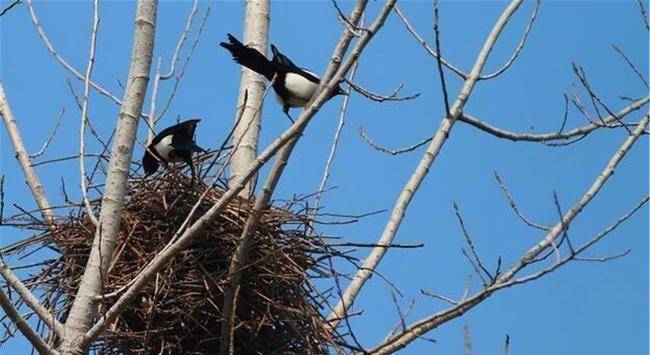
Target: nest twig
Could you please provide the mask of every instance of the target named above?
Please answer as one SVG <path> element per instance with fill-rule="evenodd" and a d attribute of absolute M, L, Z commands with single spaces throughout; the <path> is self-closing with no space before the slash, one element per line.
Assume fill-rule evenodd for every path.
<path fill-rule="evenodd" d="M 309 286 L 310 270 L 323 278 L 325 256 L 334 254 L 320 238 L 309 233 L 310 220 L 306 211 L 297 212 L 275 207 L 266 211 L 255 233 L 249 263 L 245 268 L 236 307 L 236 321 L 234 338 L 235 354 L 319 354 L 341 342 L 341 337 L 326 329 L 321 311 L 326 301 Z M 96 352 L 108 354 L 214 354 L 218 352 L 224 287 L 227 283 L 229 265 L 253 201 L 245 199 L 235 199 L 200 235 L 193 244 L 173 259 L 141 293 L 93 347 Z M 118 294 L 170 240 L 207 186 L 201 183 L 192 184 L 189 179 L 175 171 L 167 171 L 155 179 L 142 180 L 131 183 L 113 258 L 104 288 L 105 298 L 100 301 L 100 314 L 115 301 L 110 293 Z M 46 265 L 31 281 L 45 287 L 45 303 L 54 309 L 59 318 L 65 319 L 83 273 L 94 235 L 94 227 L 85 215 L 71 213 L 64 219 L 59 219 L 56 232 L 46 232 L 37 238 L 32 238 L 31 246 L 46 245 L 60 254 Z M 202 215 L 224 192 L 220 189 L 213 189 L 199 206 L 196 216 Z M 30 249 L 28 243 L 19 250 Z"/>

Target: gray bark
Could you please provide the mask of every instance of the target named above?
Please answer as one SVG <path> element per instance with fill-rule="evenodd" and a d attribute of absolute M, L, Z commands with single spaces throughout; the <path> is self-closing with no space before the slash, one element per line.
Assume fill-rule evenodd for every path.
<path fill-rule="evenodd" d="M 112 149 L 105 190 L 103 196 L 99 222 L 86 268 L 65 326 L 65 333 L 62 345 L 62 354 L 80 354 L 86 351 L 78 346 L 78 340 L 91 327 L 97 308 L 95 298 L 102 293 L 102 287 L 112 257 L 116 239 L 120 228 L 122 209 L 126 192 L 128 174 L 140 116 L 148 82 L 152 58 L 157 9 L 157 0 L 139 0 L 137 4 L 134 36 L 128 80 L 117 126 L 116 136 Z"/>
<path fill-rule="evenodd" d="M 231 161 L 230 181 L 234 183 L 255 160 L 257 156 L 258 139 L 261 126 L 261 113 L 266 85 L 263 77 L 249 69 L 242 67 L 242 72 L 236 113 L 242 111 L 241 118 L 237 117 L 235 122 L 236 126 L 232 136 L 232 140 L 236 146 Z M 244 28 L 244 43 L 248 46 L 256 49 L 262 53 L 266 53 L 268 45 L 268 30 L 270 18 L 269 0 L 247 0 L 246 4 Z M 246 185 L 239 195 L 246 198 L 250 197 L 253 193 L 256 178 L 254 177 Z M 239 108 L 243 105 L 243 111 Z"/>

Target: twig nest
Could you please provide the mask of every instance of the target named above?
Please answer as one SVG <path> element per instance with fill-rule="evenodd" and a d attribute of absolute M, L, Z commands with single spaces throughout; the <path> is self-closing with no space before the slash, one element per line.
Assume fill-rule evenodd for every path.
<path fill-rule="evenodd" d="M 159 354 L 214 354 L 218 352 L 224 288 L 227 283 L 227 270 L 253 201 L 237 198 L 195 239 L 194 243 L 170 262 L 128 307 L 105 335 L 92 347 L 102 353 Z M 235 354 L 305 354 L 324 353 L 334 338 L 325 329 L 320 311 L 322 300 L 310 286 L 308 272 L 315 269 L 322 277 L 324 270 L 317 261 L 329 249 L 318 237 L 308 235 L 308 217 L 280 208 L 270 208 L 264 215 L 254 236 L 249 262 L 244 272 L 236 306 Z M 126 203 L 124 217 L 104 290 L 105 298 L 100 301 L 99 314 L 107 309 L 123 289 L 156 254 L 170 242 L 207 186 L 203 184 L 192 184 L 187 177 L 169 171 L 156 179 L 133 182 Z M 51 290 L 51 302 L 56 303 L 61 318 L 65 318 L 83 272 L 94 235 L 94 226 L 82 217 L 70 217 L 50 236 L 49 245 L 60 253 L 60 257 L 42 271 L 41 278 Z M 193 218 L 200 216 L 218 200 L 224 190 L 212 189 L 198 206 Z"/>

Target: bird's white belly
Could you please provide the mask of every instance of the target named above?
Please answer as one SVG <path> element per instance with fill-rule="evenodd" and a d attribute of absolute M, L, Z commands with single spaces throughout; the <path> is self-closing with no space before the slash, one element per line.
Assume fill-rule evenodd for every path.
<path fill-rule="evenodd" d="M 318 84 L 312 82 L 300 75 L 293 73 L 287 73 L 285 79 L 285 86 L 289 94 L 287 102 L 291 107 L 304 107 L 312 97 L 318 87 Z"/>
<path fill-rule="evenodd" d="M 169 162 L 177 161 L 181 161 L 183 160 L 173 154 L 172 139 L 172 135 L 168 135 L 155 145 L 154 148 L 159 155 L 162 159 Z"/>

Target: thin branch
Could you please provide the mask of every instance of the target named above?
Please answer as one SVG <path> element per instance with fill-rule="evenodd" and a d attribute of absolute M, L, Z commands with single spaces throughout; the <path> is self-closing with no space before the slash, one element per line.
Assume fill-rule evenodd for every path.
<path fill-rule="evenodd" d="M 339 119 L 330 150 L 324 169 L 322 178 L 316 194 L 312 218 L 315 219 L 315 216 L 318 212 L 329 177 L 332 164 L 337 151 L 339 141 L 345 124 L 345 120 L 350 98 L 350 92 L 352 88 L 351 84 L 349 84 L 342 105 L 341 104 Z M 352 68 L 348 79 L 353 82 L 357 69 L 359 65 L 359 61 L 358 60 Z M 363 24 L 363 19 L 361 19 L 361 24 Z"/>
<path fill-rule="evenodd" d="M 208 18 L 211 13 L 211 9 L 212 8 L 208 7 L 205 12 L 200 24 L 195 38 L 191 45 L 183 63 L 183 65 L 179 73 L 172 76 L 174 79 L 174 85 L 171 92 L 160 113 L 156 118 L 157 123 L 165 114 L 170 107 L 173 100 L 178 90 L 181 81 L 187 71 L 192 56 L 194 52 L 197 47 L 199 42 Z M 175 74 L 175 68 L 174 71 Z"/>
<path fill-rule="evenodd" d="M 383 95 L 374 93 L 352 82 L 352 79 L 345 79 L 344 81 L 356 92 L 375 102 L 398 101 L 405 101 L 414 99 L 420 96 L 422 93 L 418 93 L 402 97 L 397 96 L 404 86 L 402 82 L 388 95 Z M 347 94 L 349 95 L 349 89 Z"/>
<path fill-rule="evenodd" d="M 0 178 L 0 224 L 1 226 L 4 220 L 5 194 L 5 176 L 3 173 Z M 0 258 L 2 253 L 0 250 Z"/>
<path fill-rule="evenodd" d="M 536 0 L 535 8 L 532 13 L 523 35 L 518 45 L 509 60 L 499 69 L 493 73 L 481 76 L 480 80 L 486 80 L 494 78 L 498 76 L 507 70 L 513 63 L 516 60 L 524 46 L 535 21 L 539 9 L 541 5 L 541 0 Z"/>
<path fill-rule="evenodd" d="M 153 83 L 152 88 L 152 92 L 151 96 L 149 114 L 147 120 L 147 145 L 151 144 L 155 136 L 155 129 L 156 121 L 155 112 L 158 94 L 158 91 L 161 79 L 161 70 L 162 58 L 158 56 L 158 60 L 156 68 L 156 72 Z"/>
<path fill-rule="evenodd" d="M 381 152 L 393 155 L 397 155 L 413 151 L 422 146 L 428 143 L 433 139 L 431 137 L 426 138 L 408 147 L 403 148 L 399 149 L 389 149 L 382 146 L 376 143 L 369 138 L 362 126 L 359 126 L 359 133 L 364 140 L 373 148 Z"/>
<path fill-rule="evenodd" d="M 423 243 L 413 244 L 392 244 L 384 245 L 372 243 L 361 243 L 347 242 L 345 243 L 328 243 L 328 246 L 337 247 L 343 247 L 341 246 L 350 247 L 373 247 L 396 248 L 403 248 L 408 249 L 425 247 Z"/>
<path fill-rule="evenodd" d="M 506 24 L 524 0 L 513 0 L 506 8 L 492 29 L 479 53 L 468 78 L 464 83 L 456 100 L 450 109 L 450 115 L 444 118 L 419 163 L 401 192 L 390 216 L 379 239 L 378 244 L 389 244 L 393 242 L 400 225 L 404 218 L 407 208 L 447 139 L 454 124 L 460 115 L 472 92 L 489 55 Z M 370 278 L 386 252 L 387 248 L 374 248 L 368 257 L 364 259 L 362 266 L 346 289 L 343 297 L 337 305 L 335 311 L 329 314 L 328 319 L 340 318 L 353 303 L 363 286 Z M 332 322 L 334 328 L 338 322 Z"/>
<path fill-rule="evenodd" d="M 33 24 L 38 34 L 45 44 L 49 51 L 60 64 L 71 73 L 80 81 L 85 81 L 85 77 L 73 67 L 58 53 L 45 33 L 36 14 L 31 0 L 26 0 L 29 9 Z M 90 86 L 101 94 L 107 97 L 118 105 L 122 104 L 121 100 L 107 90 L 95 83 L 91 81 Z"/>
<path fill-rule="evenodd" d="M 1 11 L 0 12 L 0 17 L 4 15 L 15 6 L 21 3 L 22 3 L 23 0 L 14 0 L 13 2 L 6 7 Z"/>
<path fill-rule="evenodd" d="M 18 311 L 2 288 L 0 288 L 0 305 L 4 310 L 6 314 L 16 325 L 16 326 L 21 332 L 39 352 L 41 354 L 59 354 L 49 346 L 29 324 L 25 318 Z"/>
<path fill-rule="evenodd" d="M 47 310 L 34 295 L 16 275 L 12 271 L 0 256 L 0 273 L 5 280 L 8 286 L 12 287 L 20 296 L 24 301 L 37 315 L 37 316 L 61 338 L 63 335 L 63 326 L 52 313 Z"/>
<path fill-rule="evenodd" d="M 593 122 L 587 125 L 583 126 L 564 132 L 556 132 L 543 134 L 521 133 L 517 133 L 501 129 L 493 126 L 477 118 L 466 113 L 462 113 L 458 120 L 468 124 L 498 138 L 507 139 L 513 141 L 544 142 L 549 142 L 561 140 L 568 140 L 577 137 L 582 138 L 596 130 L 606 126 L 610 127 L 628 114 L 638 110 L 648 103 L 650 97 L 645 97 L 623 108 L 613 116 L 608 116 L 603 118 L 605 125 L 597 124 Z"/>
<path fill-rule="evenodd" d="M 441 300 L 445 302 L 449 303 L 453 305 L 456 305 L 460 302 L 456 301 L 455 301 L 447 297 L 437 294 L 432 293 L 428 291 L 421 289 L 420 292 L 424 295 Z"/>
<path fill-rule="evenodd" d="M 614 44 L 612 44 L 613 49 L 620 55 L 627 64 L 635 73 L 648 89 L 650 87 L 649 86 L 648 82 L 644 76 L 639 70 L 631 61 L 622 51 L 619 47 Z"/>
<path fill-rule="evenodd" d="M 523 215 L 517 206 L 514 200 L 511 196 L 507 188 L 502 180 L 495 170 L 494 176 L 498 183 L 501 190 L 508 201 L 511 207 L 519 219 L 529 226 L 540 230 L 548 232 L 551 228 L 536 223 L 531 221 Z"/>
<path fill-rule="evenodd" d="M 99 8 L 98 0 L 93 0 L 93 23 L 91 33 L 90 50 L 86 73 L 84 79 L 84 92 L 81 115 L 80 130 L 79 162 L 80 176 L 80 183 L 83 200 L 87 215 L 95 226 L 99 228 L 99 222 L 93 211 L 88 197 L 87 182 L 87 178 L 84 161 L 85 151 L 85 130 L 89 103 L 90 85 L 90 80 L 94 66 L 97 34 L 99 22 Z"/>
<path fill-rule="evenodd" d="M 398 322 L 394 328 L 388 333 L 385 339 L 387 339 L 391 337 L 399 330 L 401 326 L 405 326 L 405 324 L 401 321 L 404 319 L 408 317 L 412 310 L 415 304 L 415 300 L 412 300 L 406 310 L 403 314 L 403 317 L 400 318 L 400 322 Z M 394 296 L 394 293 L 391 294 Z"/>
<path fill-rule="evenodd" d="M 36 158 L 44 154 L 51 141 L 53 140 L 59 127 L 65 112 L 65 107 L 62 107 L 57 119 L 55 123 L 55 125 L 53 129 L 46 139 L 44 143 L 38 152 L 29 155 L 29 158 L 32 159 Z"/>
<path fill-rule="evenodd" d="M 153 81 L 152 94 L 148 119 L 148 143 L 152 140 L 155 135 L 155 126 L 159 119 L 162 118 L 162 113 L 158 118 L 155 114 L 158 94 L 158 89 L 161 81 L 169 79 L 173 76 L 175 76 L 176 66 L 178 62 L 181 49 L 182 49 L 187 38 L 196 13 L 198 10 L 198 0 L 194 0 L 193 4 L 191 8 L 184 28 L 177 42 L 177 45 L 172 57 L 168 71 L 165 74 L 161 74 L 161 66 L 162 58 L 159 57 L 155 76 Z M 177 86 L 176 84 L 173 89 L 176 90 Z"/>
<path fill-rule="evenodd" d="M 459 210 L 459 208 L 455 201 L 453 203 L 454 211 L 462 231 L 466 242 L 470 248 L 470 250 L 474 259 L 481 271 L 482 271 L 488 276 L 490 280 L 495 280 L 491 274 L 484 266 L 475 249 L 473 241 L 466 227 L 463 219 Z M 479 270 L 479 275 L 482 279 L 483 277 Z M 472 259 L 466 254 L 465 254 L 470 261 Z M 464 248 L 462 253 L 465 253 Z M 484 279 L 484 283 L 488 284 L 487 283 Z"/>
<path fill-rule="evenodd" d="M 353 32 L 356 37 L 360 37 L 360 31 L 368 31 L 368 29 L 364 28 L 362 23 L 358 25 L 354 23 L 344 14 L 342 10 L 339 6 L 337 0 L 331 0 L 334 7 L 337 12 L 337 16 L 340 21 L 346 26 L 349 31 Z"/>
<path fill-rule="evenodd" d="M 112 138 L 115 132 L 114 129 L 109 137 L 108 142 L 104 141 L 100 135 L 95 129 L 88 115 L 86 115 L 85 119 L 88 127 L 91 133 L 95 138 L 103 147 L 102 156 L 109 148 L 108 144 Z M 69 79 L 67 79 L 66 84 L 74 101 L 80 112 L 82 111 L 83 107 L 81 100 L 74 89 L 73 85 Z"/>
<path fill-rule="evenodd" d="M 631 251 L 631 249 L 628 249 L 624 251 L 623 252 L 603 257 L 576 257 L 573 259 L 577 261 L 592 262 L 605 262 L 627 256 Z"/>
<path fill-rule="evenodd" d="M 642 19 L 643 23 L 648 31 L 650 31 L 650 24 L 648 18 L 648 14 L 644 4 L 644 0 L 637 0 L 637 2 L 639 6 L 642 17 Z"/>
<path fill-rule="evenodd" d="M 465 355 L 472 355 L 472 349 L 471 338 L 469 330 L 469 327 L 465 324 L 462 329 L 463 329 L 464 340 L 465 348 Z"/>
<path fill-rule="evenodd" d="M 444 72 L 442 69 L 442 54 L 440 42 L 439 19 L 439 4 L 438 0 L 434 0 L 434 35 L 436 48 L 436 52 L 439 54 L 436 58 L 437 66 L 440 79 L 440 83 L 441 89 L 443 93 L 444 105 L 446 117 L 451 117 L 450 108 L 447 88 L 445 80 Z"/>
<path fill-rule="evenodd" d="M 593 104 L 594 108 L 600 119 L 601 123 L 605 124 L 603 119 L 597 107 L 596 102 L 603 108 L 605 109 L 610 116 L 615 118 L 619 124 L 620 124 L 627 130 L 629 134 L 633 134 L 632 133 L 631 129 L 614 114 L 608 107 L 600 98 L 591 87 L 588 80 L 585 72 L 583 68 L 575 63 L 572 63 L 572 65 L 574 72 L 579 79 L 584 88 L 586 89 L 589 94 Z"/>
<path fill-rule="evenodd" d="M 435 50 L 432 49 L 426 42 L 417 32 L 410 23 L 406 17 L 400 9 L 396 5 L 395 11 L 398 15 L 408 30 L 412 35 L 423 47 L 430 55 L 437 59 L 440 57 Z M 449 69 L 461 78 L 467 81 L 469 75 L 460 70 L 450 63 L 445 60 L 444 58 L 440 58 L 442 63 L 445 67 Z"/>
<path fill-rule="evenodd" d="M 2 82 L 0 80 L 0 115 L 2 115 L 5 125 L 18 161 L 24 174 L 28 185 L 32 193 L 34 200 L 41 210 L 42 217 L 53 227 L 54 221 L 54 217 L 50 209 L 51 206 L 46 197 L 44 188 L 30 161 L 29 156 L 25 147 L 16 121 L 11 110 Z"/>
<path fill-rule="evenodd" d="M 189 31 L 193 23 L 194 16 L 195 16 L 198 10 L 198 0 L 194 0 L 191 8 L 183 31 L 177 42 L 177 45 L 171 60 L 169 69 L 167 73 L 161 76 L 161 80 L 166 80 L 172 77 L 175 73 L 175 68 L 179 60 L 179 56 L 180 52 L 184 45 L 184 44 L 188 37 Z"/>

